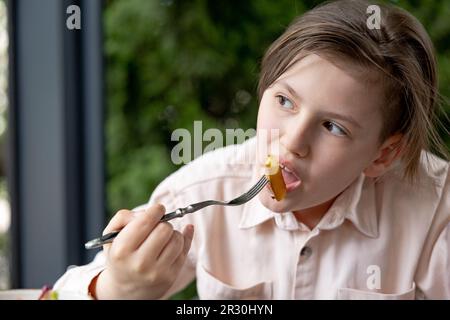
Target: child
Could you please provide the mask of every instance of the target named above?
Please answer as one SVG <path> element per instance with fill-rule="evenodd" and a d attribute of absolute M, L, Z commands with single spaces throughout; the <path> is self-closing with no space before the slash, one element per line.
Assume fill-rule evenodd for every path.
<path fill-rule="evenodd" d="M 104 232 L 123 229 L 111 245 L 107 245 L 91 264 L 69 270 L 55 285 L 56 290 L 73 290 L 92 295 L 98 299 L 156 299 L 169 297 L 196 279 L 199 299 L 450 299 L 450 190 L 449 163 L 427 151 L 438 146 L 446 156 L 445 147 L 440 143 L 433 124 L 437 117 L 437 73 L 432 44 L 424 29 L 416 19 L 401 9 L 380 5 L 381 24 L 379 29 L 368 27 L 367 3 L 363 1 L 337 1 L 320 6 L 298 18 L 267 51 L 263 60 L 259 88 L 260 105 L 257 123 L 257 138 L 205 154 L 166 178 L 154 191 L 144 212 L 118 211 Z M 247 191 L 263 174 L 261 165 L 267 155 L 257 151 L 261 143 L 277 153 L 287 186 L 287 196 L 279 202 L 272 198 L 270 187 L 265 187 L 255 199 L 236 207 L 212 206 L 167 223 L 157 223 L 164 213 L 163 204 L 169 211 L 208 199 L 229 200 Z M 278 136 L 264 135 L 260 133 L 276 130 Z M 251 154 L 256 161 L 245 161 Z"/>

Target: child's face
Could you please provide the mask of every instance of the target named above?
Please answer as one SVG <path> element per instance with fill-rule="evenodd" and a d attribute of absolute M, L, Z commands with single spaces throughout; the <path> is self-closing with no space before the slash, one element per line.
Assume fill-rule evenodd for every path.
<path fill-rule="evenodd" d="M 382 95 L 379 86 L 369 86 L 323 58 L 313 54 L 302 59 L 281 76 L 275 83 L 264 92 L 260 105 L 257 126 L 259 135 L 262 130 L 279 129 L 279 138 L 270 138 L 270 134 L 266 135 L 268 145 L 279 151 L 280 162 L 296 173 L 301 182 L 295 177 L 283 170 L 283 174 L 288 188 L 286 198 L 279 202 L 271 198 L 271 192 L 266 187 L 260 194 L 260 199 L 264 205 L 275 212 L 296 211 L 314 207 L 331 201 L 359 176 L 377 157 L 379 149 L 379 138 L 382 126 L 380 103 Z M 265 159 L 259 159 L 260 164 Z"/>

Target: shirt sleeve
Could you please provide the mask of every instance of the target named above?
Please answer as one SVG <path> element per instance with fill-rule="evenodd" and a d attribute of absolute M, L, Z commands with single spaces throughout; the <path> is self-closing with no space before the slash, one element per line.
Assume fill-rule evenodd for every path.
<path fill-rule="evenodd" d="M 425 299 L 450 299 L 450 225 L 449 223 L 439 237 L 432 251 L 426 268 L 422 274 L 418 277 L 417 284 Z"/>
<path fill-rule="evenodd" d="M 416 276 L 416 282 L 418 289 L 422 292 L 425 299 L 450 299 L 450 179 L 448 175 L 441 196 L 441 200 L 437 208 L 432 229 L 427 242 L 424 247 Z"/>
<path fill-rule="evenodd" d="M 105 266 L 105 259 L 103 251 L 100 251 L 96 256 L 92 262 L 86 265 L 82 266 L 70 266 L 67 270 L 56 282 L 53 287 L 54 290 L 61 291 L 70 291 L 88 297 L 89 295 L 88 288 L 91 282 L 100 272 L 104 270 Z"/>

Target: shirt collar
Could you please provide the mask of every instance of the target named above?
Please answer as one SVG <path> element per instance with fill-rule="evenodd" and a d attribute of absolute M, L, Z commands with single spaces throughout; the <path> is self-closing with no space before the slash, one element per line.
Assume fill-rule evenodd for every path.
<path fill-rule="evenodd" d="M 378 223 L 375 202 L 375 193 L 374 180 L 361 174 L 358 178 L 337 197 L 333 204 L 317 226 L 318 229 L 327 230 L 335 229 L 339 226 L 347 219 L 362 233 L 367 236 L 373 238 L 378 237 Z M 250 201 L 244 205 L 242 217 L 238 228 L 244 229 L 254 227 L 267 221 L 273 218 L 278 227 L 287 230 L 294 230 L 303 229 L 297 222 L 292 212 L 281 213 L 275 213 L 263 206 L 258 197 L 252 201 Z M 252 181 L 256 181 L 258 177 L 258 171 L 254 170 Z"/>
<path fill-rule="evenodd" d="M 319 223 L 317 227 L 323 230 L 329 230 L 334 229 L 341 225 L 345 219 L 349 220 L 359 231 L 370 238 L 374 238 L 378 237 L 378 222 L 376 210 L 375 195 L 375 184 L 374 179 L 365 177 L 362 173 L 356 180 L 339 195 L 327 213 Z"/>

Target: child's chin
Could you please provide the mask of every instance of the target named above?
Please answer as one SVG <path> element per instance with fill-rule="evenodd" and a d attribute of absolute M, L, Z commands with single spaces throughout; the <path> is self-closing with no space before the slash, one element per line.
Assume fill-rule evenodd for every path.
<path fill-rule="evenodd" d="M 272 196 L 267 190 L 263 190 L 259 195 L 259 198 L 264 207 L 276 213 L 283 213 L 289 211 L 290 211 L 290 209 L 287 204 L 285 200 L 278 201 L 272 198 Z"/>

